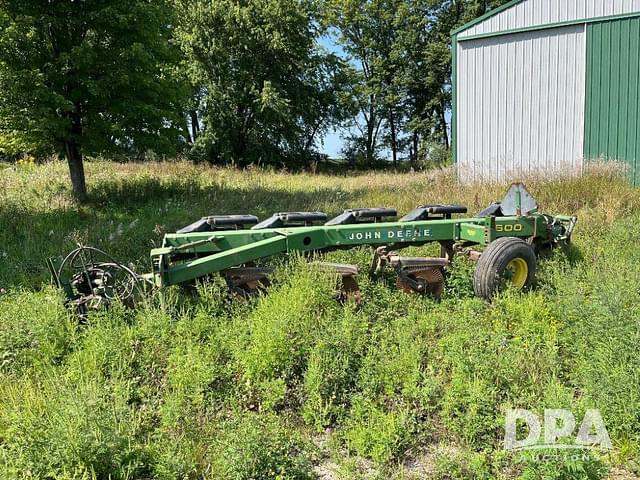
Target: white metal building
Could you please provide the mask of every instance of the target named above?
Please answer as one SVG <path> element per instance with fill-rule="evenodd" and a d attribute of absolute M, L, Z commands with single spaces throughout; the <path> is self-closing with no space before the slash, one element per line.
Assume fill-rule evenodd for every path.
<path fill-rule="evenodd" d="M 551 174 L 555 171 L 579 170 L 589 159 L 613 159 L 628 162 L 632 181 L 640 185 L 640 107 L 640 0 L 514 0 L 453 32 L 453 125 L 454 153 L 461 181 L 514 180 L 529 173 Z"/>

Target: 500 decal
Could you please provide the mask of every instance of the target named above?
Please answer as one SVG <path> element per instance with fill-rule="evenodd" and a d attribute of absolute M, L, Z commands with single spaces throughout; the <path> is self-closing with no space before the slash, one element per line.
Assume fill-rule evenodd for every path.
<path fill-rule="evenodd" d="M 520 232 L 524 229 L 522 224 L 505 224 L 503 225 L 496 225 L 496 232 Z"/>
<path fill-rule="evenodd" d="M 350 233 L 347 238 L 352 241 L 369 240 L 393 240 L 416 239 L 430 238 L 432 235 L 431 229 L 406 229 L 402 230 L 377 231 L 357 232 Z"/>

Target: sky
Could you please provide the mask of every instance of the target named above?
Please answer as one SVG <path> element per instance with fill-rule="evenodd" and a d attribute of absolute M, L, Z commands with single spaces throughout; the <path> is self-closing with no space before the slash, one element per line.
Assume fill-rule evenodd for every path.
<path fill-rule="evenodd" d="M 331 131 L 325 136 L 321 150 L 321 152 L 333 158 L 340 157 L 344 142 L 341 137 L 341 132 L 335 131 Z"/>
<path fill-rule="evenodd" d="M 320 149 L 321 152 L 331 157 L 340 157 L 342 149 L 345 143 L 342 137 L 349 132 L 342 129 L 337 130 L 333 130 L 327 133 L 323 140 L 323 144 Z M 335 35 L 330 34 L 321 38 L 319 43 L 330 51 L 343 57 L 347 57 L 344 51 L 336 42 Z M 447 111 L 445 115 L 447 124 L 451 126 L 451 112 Z"/>
<path fill-rule="evenodd" d="M 344 132 L 332 130 L 324 137 L 322 146 L 321 147 L 321 152 L 331 157 L 339 157 L 345 142 L 341 138 L 344 134 Z M 340 46 L 336 44 L 335 36 L 331 35 L 327 35 L 320 39 L 320 44 L 328 50 L 341 56 L 345 56 L 344 52 Z"/>

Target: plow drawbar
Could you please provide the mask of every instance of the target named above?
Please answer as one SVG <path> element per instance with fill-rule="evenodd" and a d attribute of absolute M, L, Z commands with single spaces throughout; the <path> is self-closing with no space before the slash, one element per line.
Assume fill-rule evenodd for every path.
<path fill-rule="evenodd" d="M 56 284 L 65 290 L 69 301 L 83 313 L 118 299 L 127 303 L 137 292 L 190 283 L 217 273 L 224 277 L 232 293 L 245 296 L 267 287 L 271 268 L 255 265 L 263 259 L 292 252 L 315 253 L 366 246 L 375 248 L 369 275 L 378 277 L 387 267 L 396 271 L 398 289 L 439 297 L 443 291 L 447 268 L 456 256 L 464 255 L 477 262 L 474 277 L 474 289 L 477 296 L 488 299 L 509 283 L 519 289 L 526 289 L 534 283 L 538 254 L 569 242 L 577 221 L 573 216 L 549 216 L 539 212 L 537 203 L 522 183 L 511 185 L 504 199 L 472 217 L 464 217 L 468 208 L 458 205 L 422 205 L 396 221 L 398 211 L 388 208 L 349 209 L 331 220 L 322 212 L 281 212 L 261 222 L 253 215 L 226 215 L 205 217 L 174 233 L 165 235 L 162 247 L 151 250 L 153 272 L 139 275 L 115 261 L 99 250 L 81 246 L 63 259 L 50 259 L 48 263 Z M 333 271 L 341 279 L 340 298 L 361 301 L 357 284 L 358 266 L 320 263 L 322 267 Z M 398 252 L 407 247 L 424 245 L 437 242 L 440 246 L 440 257 L 403 257 Z"/>

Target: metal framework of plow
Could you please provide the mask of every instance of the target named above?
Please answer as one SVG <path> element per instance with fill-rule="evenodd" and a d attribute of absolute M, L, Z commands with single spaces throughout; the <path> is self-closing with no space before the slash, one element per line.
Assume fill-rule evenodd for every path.
<path fill-rule="evenodd" d="M 397 211 L 387 208 L 351 209 L 331 220 L 322 212 L 297 212 L 279 213 L 261 222 L 252 215 L 227 215 L 206 217 L 172 234 L 166 234 L 162 247 L 151 250 L 153 272 L 139 275 L 115 261 L 99 250 L 81 246 L 63 259 L 49 259 L 49 266 L 56 284 L 65 290 L 69 302 L 83 314 L 116 300 L 132 303 L 136 292 L 160 289 L 173 285 L 188 284 L 216 273 L 223 275 L 233 295 L 249 295 L 268 286 L 271 269 L 255 266 L 258 260 L 292 252 L 313 253 L 367 246 L 374 247 L 370 276 L 379 276 L 388 267 L 397 274 L 397 287 L 405 291 L 439 297 L 443 290 L 447 268 L 457 255 L 465 255 L 477 262 L 474 277 L 474 289 L 477 296 L 488 299 L 509 283 L 522 290 L 534 284 L 538 253 L 570 241 L 577 217 L 560 215 L 552 216 L 540 213 L 536 202 L 523 184 L 513 184 L 504 199 L 472 217 L 465 217 L 468 208 L 457 205 L 422 205 L 396 221 Z M 360 274 L 356 265 L 320 263 L 321 267 L 334 271 L 341 279 L 340 298 L 361 301 L 356 277 Z M 438 242 L 441 252 L 439 257 L 404 257 L 398 252 L 407 247 L 425 245 Z"/>

